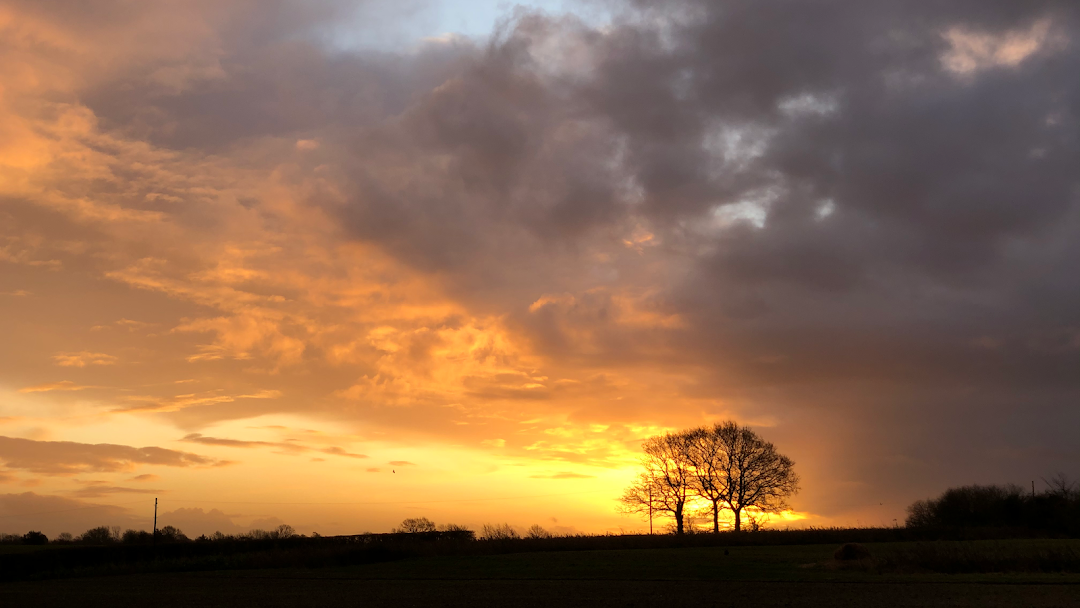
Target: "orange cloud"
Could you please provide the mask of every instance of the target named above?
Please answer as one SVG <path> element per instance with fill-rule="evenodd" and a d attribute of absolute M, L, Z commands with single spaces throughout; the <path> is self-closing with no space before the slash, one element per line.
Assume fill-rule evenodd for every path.
<path fill-rule="evenodd" d="M 58 391 L 78 391 L 103 387 L 84 385 L 80 385 L 70 381 L 60 381 L 58 382 L 48 383 L 26 387 L 19 389 L 19 393 L 32 393 Z"/>
<path fill-rule="evenodd" d="M 88 365 L 112 365 L 119 361 L 117 357 L 108 354 L 84 351 L 72 353 L 59 353 L 53 356 L 53 358 L 57 365 L 67 367 L 84 367 Z"/>

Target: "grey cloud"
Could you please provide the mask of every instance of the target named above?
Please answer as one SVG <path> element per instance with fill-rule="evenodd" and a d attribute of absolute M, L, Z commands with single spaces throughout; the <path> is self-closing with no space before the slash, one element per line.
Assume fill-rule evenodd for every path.
<path fill-rule="evenodd" d="M 40 530 L 52 538 L 63 531 L 77 535 L 91 528 L 103 525 L 139 528 L 144 528 L 150 524 L 149 518 L 132 515 L 130 508 L 96 504 L 71 498 L 26 492 L 19 494 L 0 494 L 0 516 L 4 517 L 0 525 L 5 532 L 22 534 L 27 530 Z M 152 499 L 147 498 L 148 505 L 152 507 Z"/>
<path fill-rule="evenodd" d="M 205 436 L 199 433 L 191 433 L 182 438 L 181 441 L 217 446 L 239 448 L 251 448 L 266 447 L 279 449 L 292 453 L 309 452 L 316 448 L 296 443 L 240 440 Z M 368 455 L 353 453 L 337 446 L 317 449 L 322 453 L 359 459 L 368 458 Z"/>
<path fill-rule="evenodd" d="M 36 441 L 22 438 L 0 437 L 0 458 L 8 468 L 25 470 L 44 475 L 65 475 L 83 472 L 106 472 L 130 470 L 140 465 L 151 465 L 181 467 L 206 466 L 219 466 L 227 463 L 192 453 L 151 446 L 139 448 L 112 444 L 88 444 L 65 441 Z"/>

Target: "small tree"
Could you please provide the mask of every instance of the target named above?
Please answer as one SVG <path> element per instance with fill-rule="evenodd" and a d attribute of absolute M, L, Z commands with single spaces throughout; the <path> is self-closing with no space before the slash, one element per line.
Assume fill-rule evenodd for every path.
<path fill-rule="evenodd" d="M 404 520 L 399 527 L 392 530 L 392 532 L 399 533 L 412 533 L 435 532 L 437 528 L 435 523 L 425 517 L 409 518 Z"/>
<path fill-rule="evenodd" d="M 786 498 L 798 492 L 799 479 L 794 470 L 794 462 L 789 458 L 778 453 L 772 443 L 765 441 L 750 429 L 730 421 L 715 426 L 709 431 L 725 455 L 721 476 L 724 481 L 722 485 L 722 500 L 734 514 L 734 530 L 741 530 L 741 517 L 744 510 L 751 508 L 767 513 L 775 513 L 787 508 Z"/>
<path fill-rule="evenodd" d="M 552 538 L 554 535 L 549 531 L 537 524 L 533 524 L 526 532 L 526 538 L 533 539 L 543 539 Z"/>
<path fill-rule="evenodd" d="M 693 496 L 693 473 L 689 453 L 691 443 L 686 433 L 669 433 L 647 439 L 642 446 L 644 453 L 642 464 L 645 470 L 620 498 L 620 511 L 627 513 L 639 513 L 668 514 L 674 519 L 676 534 L 684 534 L 684 521 L 687 505 Z"/>
<path fill-rule="evenodd" d="M 268 533 L 270 538 L 277 539 L 284 539 L 291 538 L 297 535 L 294 528 L 290 525 L 286 524 L 282 524 Z"/>
<path fill-rule="evenodd" d="M 488 540 L 504 540 L 519 539 L 520 535 L 510 524 L 483 524 L 481 532 L 481 538 Z"/>

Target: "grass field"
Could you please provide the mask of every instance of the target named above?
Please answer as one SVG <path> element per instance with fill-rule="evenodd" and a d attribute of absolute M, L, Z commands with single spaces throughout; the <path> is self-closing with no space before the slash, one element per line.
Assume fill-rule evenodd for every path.
<path fill-rule="evenodd" d="M 832 567 L 835 545 L 796 545 L 513 553 L 498 555 L 460 555 L 411 558 L 390 562 L 330 568 L 215 571 L 91 577 L 0 584 L 0 606 L 330 606 L 696 606 L 1080 606 L 1080 573 L 982 573 L 949 575 L 936 573 L 883 573 Z M 1038 543 L 1077 546 L 1078 541 L 993 541 L 995 550 L 1038 547 Z M 874 556 L 910 549 L 910 543 L 867 544 Z"/>

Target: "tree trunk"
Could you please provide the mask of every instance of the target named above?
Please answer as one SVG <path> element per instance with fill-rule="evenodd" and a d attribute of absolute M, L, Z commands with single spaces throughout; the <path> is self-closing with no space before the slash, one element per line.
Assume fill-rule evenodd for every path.
<path fill-rule="evenodd" d="M 683 535 L 684 533 L 683 510 L 680 508 L 676 510 L 675 514 L 677 529 L 677 535 Z"/>
<path fill-rule="evenodd" d="M 719 515 L 719 503 L 715 502 L 714 501 L 713 506 L 714 533 L 717 534 L 719 533 L 718 515 Z"/>
<path fill-rule="evenodd" d="M 734 531 L 741 531 L 741 508 L 736 508 L 738 509 L 733 509 L 734 513 Z"/>

